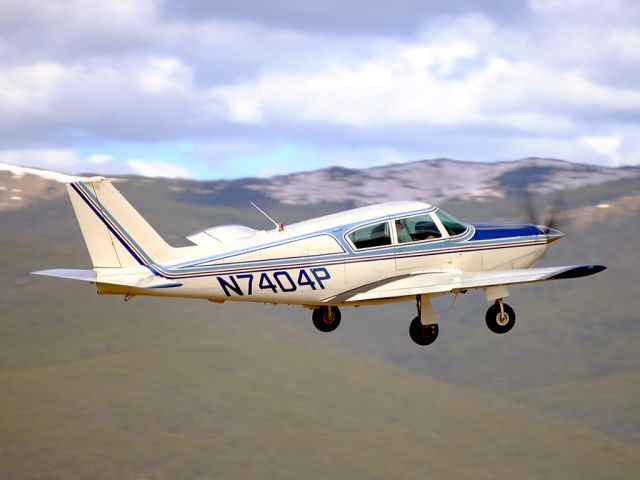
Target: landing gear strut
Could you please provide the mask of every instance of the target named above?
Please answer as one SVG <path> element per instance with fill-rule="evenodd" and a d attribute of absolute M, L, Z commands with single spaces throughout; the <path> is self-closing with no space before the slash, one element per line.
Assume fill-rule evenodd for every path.
<path fill-rule="evenodd" d="M 515 323 L 516 318 L 514 310 L 509 305 L 502 302 L 502 299 L 498 299 L 487 311 L 485 319 L 489 329 L 495 333 L 502 334 L 506 333 L 512 329 Z"/>
<path fill-rule="evenodd" d="M 432 344 L 437 339 L 439 332 L 439 328 L 436 322 L 436 317 L 431 305 L 428 295 L 419 295 L 416 300 L 416 304 L 418 312 L 418 316 L 414 318 L 410 325 L 409 333 L 411 338 L 416 344 L 424 346 Z"/>
<path fill-rule="evenodd" d="M 312 319 L 315 327 L 322 332 L 330 332 L 334 330 L 339 326 L 341 319 L 341 313 L 338 307 L 332 306 L 322 306 L 313 310 Z"/>

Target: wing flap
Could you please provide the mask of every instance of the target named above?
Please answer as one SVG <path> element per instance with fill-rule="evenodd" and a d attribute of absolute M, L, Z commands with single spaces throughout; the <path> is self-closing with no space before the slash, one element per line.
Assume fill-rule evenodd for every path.
<path fill-rule="evenodd" d="M 459 271 L 437 272 L 424 273 L 403 277 L 381 284 L 371 284 L 351 290 L 325 300 L 325 302 L 356 302 L 417 295 L 450 293 L 456 291 L 502 285 L 529 283 L 586 276 L 595 274 L 607 268 L 600 265 L 576 265 L 555 267 L 466 273 Z"/>

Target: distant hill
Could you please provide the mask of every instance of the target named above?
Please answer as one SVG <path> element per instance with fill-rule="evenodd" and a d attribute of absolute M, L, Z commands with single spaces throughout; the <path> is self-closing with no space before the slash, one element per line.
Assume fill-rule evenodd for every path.
<path fill-rule="evenodd" d="M 485 299 L 479 291 L 460 296 L 436 299 L 442 333 L 435 344 L 424 349 L 411 343 L 407 327 L 416 310 L 413 302 L 344 310 L 341 327 L 329 336 L 315 331 L 306 309 L 170 299 L 102 297 L 89 285 L 28 275 L 32 270 L 59 267 L 89 268 L 89 258 L 73 212 L 61 184 L 28 172 L 11 182 L 45 182 L 44 194 L 14 210 L 0 211 L 0 463 L 0 479 L 207 479 L 214 478 L 451 479 L 536 478 L 633 479 L 640 477 L 640 301 L 638 297 L 640 214 L 640 180 L 635 169 L 587 172 L 592 167 L 578 166 L 587 182 L 565 191 L 569 222 L 560 227 L 567 235 L 553 246 L 540 265 L 594 262 L 607 264 L 608 270 L 594 277 L 513 288 L 509 301 L 519 316 L 513 332 L 499 337 L 484 326 Z M 232 203 L 222 192 L 232 183 L 121 177 L 118 188 L 171 243 L 178 244 L 187 233 L 209 225 L 234 222 L 270 227 L 248 203 L 254 193 L 271 203 L 269 214 L 290 223 L 356 203 L 356 198 L 293 205 L 248 187 L 264 180 L 238 180 Z M 463 200 L 466 190 L 456 186 L 442 205 L 463 220 L 515 219 L 523 213 L 511 185 L 534 180 L 542 193 L 543 183 L 574 168 L 532 172 L 536 161 L 526 162 L 493 179 L 505 196 L 484 202 Z M 536 196 L 542 212 L 556 194 L 552 192 Z M 344 183 L 358 180 L 345 174 Z"/>
<path fill-rule="evenodd" d="M 357 170 L 335 167 L 327 169 L 275 177 L 268 179 L 245 179 L 211 186 L 214 192 L 236 191 L 241 188 L 249 192 L 256 192 L 286 204 L 315 204 L 327 202 L 346 203 L 356 206 L 395 200 L 415 199 L 437 204 L 450 200 L 487 200 L 502 198 L 529 186 L 541 193 L 604 183 L 614 180 L 640 176 L 640 168 L 610 168 L 571 163 L 552 159 L 529 158 L 517 161 L 488 163 L 455 161 L 446 159 L 426 160 Z"/>
<path fill-rule="evenodd" d="M 245 206 L 251 201 L 267 204 L 279 203 L 285 205 L 312 205 L 333 204 L 343 206 L 358 206 L 396 200 L 420 200 L 435 204 L 453 200 L 460 201 L 486 201 L 509 196 L 527 187 L 539 194 L 606 183 L 616 180 L 640 178 L 640 167 L 613 168 L 573 163 L 555 159 L 529 158 L 516 161 L 487 163 L 458 161 L 446 159 L 427 160 L 362 169 L 352 169 L 337 167 L 265 178 L 246 178 L 234 180 L 202 181 L 176 181 L 172 190 L 181 201 L 210 205 Z M 63 174 L 0 164 L 0 194 L 4 186 L 6 192 L 16 188 L 23 192 L 19 201 L 11 199 L 12 195 L 5 194 L 0 209 L 16 208 L 30 203 L 42 193 L 42 179 L 49 180 L 48 197 L 62 191 L 60 180 L 74 178 Z"/>
<path fill-rule="evenodd" d="M 63 184 L 74 180 L 76 177 L 54 171 L 25 167 L 4 163 L 0 163 L 0 210 L 17 210 L 36 202 L 48 200 L 57 196 L 64 192 Z"/>

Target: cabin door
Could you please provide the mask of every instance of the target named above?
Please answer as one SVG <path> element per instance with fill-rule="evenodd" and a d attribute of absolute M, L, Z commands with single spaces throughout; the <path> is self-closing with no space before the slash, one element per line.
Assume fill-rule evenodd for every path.
<path fill-rule="evenodd" d="M 451 270 L 453 259 L 448 247 L 448 240 L 431 214 L 422 214 L 403 218 L 397 218 L 392 221 L 395 248 L 396 268 L 397 274 L 406 274 L 412 272 Z"/>

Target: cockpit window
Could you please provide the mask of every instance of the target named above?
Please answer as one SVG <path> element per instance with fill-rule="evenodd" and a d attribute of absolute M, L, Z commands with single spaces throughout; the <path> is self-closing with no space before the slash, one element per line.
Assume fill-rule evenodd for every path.
<path fill-rule="evenodd" d="M 443 224 L 450 236 L 455 236 L 463 233 L 467 230 L 467 226 L 439 208 L 436 212 L 436 214 Z"/>
<path fill-rule="evenodd" d="M 390 227 L 389 222 L 385 222 L 363 227 L 352 232 L 348 236 L 356 249 L 362 249 L 383 246 L 391 245 Z"/>
<path fill-rule="evenodd" d="M 397 233 L 398 243 L 405 243 L 440 238 L 441 234 L 438 228 L 430 215 L 423 215 L 394 220 Z"/>

